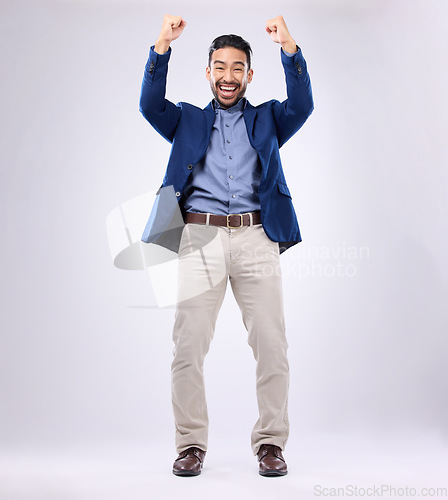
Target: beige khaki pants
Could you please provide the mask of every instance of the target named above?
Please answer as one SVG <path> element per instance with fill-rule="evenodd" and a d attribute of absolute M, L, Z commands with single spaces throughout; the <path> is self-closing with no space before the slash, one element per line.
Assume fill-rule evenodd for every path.
<path fill-rule="evenodd" d="M 178 454 L 193 445 L 207 451 L 208 431 L 208 417 L 203 374 L 203 364 L 214 334 L 216 320 L 225 294 L 228 279 L 236 300 L 241 310 L 244 324 L 248 332 L 248 342 L 252 349 L 256 362 L 256 385 L 259 416 L 251 435 L 252 450 L 255 455 L 263 443 L 278 445 L 283 451 L 288 437 L 289 427 L 287 408 L 289 383 L 289 371 L 283 309 L 283 298 L 278 244 L 267 237 L 261 224 L 236 228 L 230 228 L 187 223 L 183 231 L 179 252 L 179 268 L 178 301 L 173 332 L 174 348 L 174 358 L 172 364 L 172 400 L 176 429 L 176 446 Z"/>

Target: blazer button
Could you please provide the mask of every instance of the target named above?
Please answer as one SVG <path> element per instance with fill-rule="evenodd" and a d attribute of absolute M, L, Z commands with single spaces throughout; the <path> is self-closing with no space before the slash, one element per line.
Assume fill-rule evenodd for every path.
<path fill-rule="evenodd" d="M 175 194 L 176 197 L 180 197 L 181 195 L 181 194 L 178 190 Z"/>
<path fill-rule="evenodd" d="M 299 63 L 300 62 L 296 62 L 296 68 L 298 72 L 298 74 L 302 74 L 302 69 Z"/>
<path fill-rule="evenodd" d="M 151 61 L 149 69 L 149 73 L 152 75 L 154 72 L 155 62 L 153 61 Z"/>
<path fill-rule="evenodd" d="M 193 169 L 193 165 L 191 164 L 190 163 L 187 167 L 188 170 L 192 170 Z"/>

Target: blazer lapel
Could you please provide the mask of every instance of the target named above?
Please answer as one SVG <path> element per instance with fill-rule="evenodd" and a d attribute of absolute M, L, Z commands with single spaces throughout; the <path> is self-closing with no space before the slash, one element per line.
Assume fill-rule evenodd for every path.
<path fill-rule="evenodd" d="M 247 101 L 247 103 L 243 111 L 243 114 L 249 138 L 252 145 L 254 146 L 254 142 L 253 131 L 255 118 L 257 114 L 257 111 L 255 107 L 251 105 L 249 101 Z"/>
<path fill-rule="evenodd" d="M 215 112 L 212 105 L 211 101 L 203 110 L 205 115 L 207 130 L 211 133 L 215 118 Z"/>

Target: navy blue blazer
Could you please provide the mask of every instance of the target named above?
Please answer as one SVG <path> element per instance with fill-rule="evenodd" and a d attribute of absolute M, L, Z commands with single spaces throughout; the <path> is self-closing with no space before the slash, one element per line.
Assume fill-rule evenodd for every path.
<path fill-rule="evenodd" d="M 177 252 L 183 227 L 183 192 L 188 178 L 195 166 L 204 156 L 208 147 L 215 116 L 211 101 L 204 110 L 185 102 L 174 104 L 165 98 L 166 81 L 171 48 L 164 55 L 159 55 L 152 48 L 145 68 L 140 100 L 140 111 L 153 127 L 173 145 L 166 172 L 141 239 L 145 242 L 158 244 Z M 291 58 L 281 51 L 281 59 L 286 77 L 287 99 L 282 102 L 271 100 L 258 106 L 253 106 L 248 102 L 243 112 L 249 140 L 259 155 L 262 171 L 259 188 L 259 194 L 262 225 L 268 237 L 279 244 L 280 252 L 301 241 L 299 226 L 288 187 L 286 183 L 279 152 L 280 147 L 300 129 L 314 109 L 310 80 L 303 53 L 299 50 Z"/>

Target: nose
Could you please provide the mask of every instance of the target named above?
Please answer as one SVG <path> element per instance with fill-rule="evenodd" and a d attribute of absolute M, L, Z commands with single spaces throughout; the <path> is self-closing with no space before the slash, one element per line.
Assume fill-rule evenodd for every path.
<path fill-rule="evenodd" d="M 225 70 L 224 77 L 225 81 L 230 83 L 232 80 L 232 75 L 230 67 Z"/>

